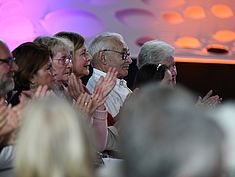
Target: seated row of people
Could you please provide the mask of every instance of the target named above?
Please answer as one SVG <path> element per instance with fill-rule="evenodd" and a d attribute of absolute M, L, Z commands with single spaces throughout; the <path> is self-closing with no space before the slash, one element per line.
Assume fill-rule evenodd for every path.
<path fill-rule="evenodd" d="M 51 36 L 41 36 L 35 39 L 34 42 L 29 42 L 19 45 L 11 54 L 5 43 L 1 42 L 0 49 L 1 84 L 1 101 L 0 108 L 3 113 L 0 118 L 2 125 L 0 130 L 1 140 L 1 155 L 4 156 L 10 147 L 9 154 L 13 155 L 14 145 L 14 138 L 19 128 L 20 132 L 16 139 L 19 140 L 19 151 L 16 150 L 16 154 L 22 155 L 16 163 L 20 170 L 16 170 L 16 175 L 29 165 L 25 162 L 26 166 L 20 165 L 23 161 L 23 155 L 29 151 L 28 160 L 35 155 L 35 160 L 41 157 L 36 155 L 40 149 L 36 149 L 36 147 L 47 148 L 45 154 L 55 150 L 55 155 L 50 156 L 46 155 L 42 157 L 42 164 L 36 163 L 31 168 L 38 168 L 46 161 L 53 160 L 52 164 L 59 167 L 59 169 L 52 170 L 50 174 L 45 174 L 51 176 L 58 173 L 67 173 L 63 176 L 69 176 L 69 172 L 60 169 L 73 167 L 65 158 L 62 151 L 68 152 L 68 148 L 75 153 L 77 152 L 72 148 L 83 148 L 89 151 L 90 147 L 80 147 L 76 143 L 63 149 L 57 148 L 57 146 L 67 146 L 70 142 L 70 136 L 80 137 L 86 141 L 90 138 L 85 138 L 78 135 L 80 130 L 76 130 L 76 136 L 65 131 L 73 127 L 67 124 L 71 121 L 82 126 L 84 124 L 80 122 L 74 122 L 73 118 L 62 120 L 70 110 L 72 115 L 69 117 L 78 117 L 76 121 L 84 118 L 89 124 L 89 131 L 94 131 L 93 148 L 94 151 L 112 150 L 120 151 L 119 134 L 123 132 L 119 119 L 123 120 L 128 119 L 128 115 L 123 116 L 119 114 L 125 107 L 129 97 L 136 97 L 128 87 L 126 82 L 123 78 L 128 75 L 129 67 L 132 62 L 128 47 L 121 35 L 116 33 L 104 33 L 97 36 L 92 42 L 86 50 L 85 40 L 80 34 L 69 32 L 61 32 Z M 141 49 L 138 59 L 138 65 L 142 66 L 137 74 L 136 81 L 136 87 L 141 87 L 149 82 L 157 81 L 174 88 L 176 84 L 176 77 L 177 73 L 173 55 L 174 48 L 164 42 L 151 41 L 145 44 Z M 216 105 L 222 101 L 218 96 L 213 96 L 211 91 L 205 97 L 198 100 L 201 105 L 207 104 Z M 89 68 L 90 64 L 94 67 L 93 72 L 86 86 L 83 84 L 81 78 L 89 75 Z M 65 101 L 52 98 L 40 103 L 32 101 L 36 99 L 49 96 L 58 96 Z M 6 95 L 8 103 L 14 105 L 13 109 L 5 103 Z M 39 171 L 32 171 L 32 174 L 37 174 L 41 177 L 43 173 L 39 175 Z M 43 132 L 44 136 L 40 139 L 39 134 L 39 130 Z M 74 109 L 82 114 L 74 116 Z M 5 169 L 12 169 L 12 165 L 9 163 Z M 31 143 L 35 145 L 30 152 Z M 44 167 L 51 167 L 46 162 Z M 28 120 L 30 116 L 33 116 L 33 120 Z M 53 121 L 58 121 L 62 124 L 57 124 Z M 47 127 L 53 131 L 47 132 Z M 65 109 L 70 106 L 73 110 Z M 95 161 L 91 157 L 88 161 Z M 24 105 L 33 105 L 32 108 Z M 31 131 L 35 131 L 35 134 L 30 134 Z M 67 142 L 62 141 L 64 136 Z M 57 104 L 57 102 L 65 102 L 62 104 Z M 49 110 L 50 106 L 55 111 Z M 30 111 L 26 115 L 24 111 Z M 57 139 L 61 136 L 61 142 Z M 71 153 L 68 157 L 73 158 Z M 37 107 L 39 112 L 36 115 Z M 53 159 L 53 156 L 60 158 Z M 46 122 L 36 122 L 40 120 Z M 92 168 L 90 164 L 87 168 Z M 77 176 L 72 173 L 71 176 Z M 56 125 L 59 126 L 57 131 Z M 30 129 L 31 126 L 36 128 Z M 45 130 L 43 125 L 45 123 Z"/>

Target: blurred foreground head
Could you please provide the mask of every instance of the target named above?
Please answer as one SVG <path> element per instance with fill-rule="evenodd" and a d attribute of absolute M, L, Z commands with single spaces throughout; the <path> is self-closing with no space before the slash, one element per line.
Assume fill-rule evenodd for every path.
<path fill-rule="evenodd" d="M 234 127 L 235 121 L 235 103 L 234 101 L 230 101 L 223 104 L 222 104 L 214 110 L 214 117 L 215 119 L 222 128 L 224 132 L 225 136 L 224 146 L 225 166 L 226 177 L 231 177 L 235 176 L 235 140 L 234 142 L 235 135 L 235 131 Z"/>
<path fill-rule="evenodd" d="M 213 177 L 220 176 L 221 172 L 221 149 L 223 134 L 221 130 L 213 120 L 209 119 L 209 114 L 201 110 L 195 109 L 195 104 L 191 94 L 180 86 L 174 89 L 156 84 L 152 84 L 144 87 L 133 97 L 127 102 L 121 114 L 122 127 L 122 147 L 125 159 L 124 173 L 128 177 Z"/>
<path fill-rule="evenodd" d="M 16 147 L 16 153 L 15 164 L 17 177 L 90 177 L 94 177 L 93 160 L 93 152 L 91 148 L 89 139 L 86 124 L 81 120 L 81 115 L 77 114 L 69 104 L 63 100 L 54 97 L 33 102 L 27 106 L 23 113 L 22 120 L 23 118 L 22 126 L 19 132 Z"/>

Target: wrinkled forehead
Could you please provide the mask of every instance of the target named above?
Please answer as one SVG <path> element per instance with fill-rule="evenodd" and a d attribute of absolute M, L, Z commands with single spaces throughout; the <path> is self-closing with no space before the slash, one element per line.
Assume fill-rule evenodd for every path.
<path fill-rule="evenodd" d="M 112 48 L 113 49 L 117 50 L 128 49 L 128 47 L 126 43 L 123 39 L 119 38 L 115 38 L 111 40 L 110 45 Z"/>

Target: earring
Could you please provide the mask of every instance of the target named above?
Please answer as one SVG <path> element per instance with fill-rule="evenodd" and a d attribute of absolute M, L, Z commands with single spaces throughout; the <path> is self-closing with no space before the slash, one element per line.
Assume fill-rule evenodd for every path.
<path fill-rule="evenodd" d="M 30 84 L 30 89 L 34 89 L 39 85 L 31 81 Z"/>

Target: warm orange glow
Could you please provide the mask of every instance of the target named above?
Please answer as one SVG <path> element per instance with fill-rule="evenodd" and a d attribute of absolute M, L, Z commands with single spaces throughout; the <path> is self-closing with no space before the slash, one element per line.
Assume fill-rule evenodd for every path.
<path fill-rule="evenodd" d="M 200 42 L 197 38 L 191 37 L 182 37 L 178 39 L 177 40 L 175 43 L 175 45 L 181 48 L 199 48 L 201 46 Z"/>
<path fill-rule="evenodd" d="M 179 7 L 183 5 L 184 5 L 186 0 L 164 0 L 160 1 L 154 0 L 141 0 L 145 3 L 153 7 L 159 7 L 159 6 L 163 8 L 161 9 L 171 9 Z"/>
<path fill-rule="evenodd" d="M 235 52 L 235 47 L 233 47 L 232 46 L 231 51 Z"/>
<path fill-rule="evenodd" d="M 214 39 L 218 41 L 225 42 L 229 42 L 235 40 L 235 32 L 227 30 L 220 30 L 222 31 L 217 31 L 213 36 Z"/>
<path fill-rule="evenodd" d="M 235 60 L 231 60 L 225 59 L 227 60 L 208 58 L 210 59 L 198 58 L 193 58 L 179 57 L 175 57 L 176 62 L 180 62 L 193 63 L 201 63 L 216 64 L 235 64 Z"/>
<path fill-rule="evenodd" d="M 200 6 L 191 6 L 187 8 L 186 8 L 184 12 L 184 15 L 187 17 L 194 19 L 201 19 L 205 18 L 206 15 L 205 14 L 204 9 Z"/>
<path fill-rule="evenodd" d="M 232 16 L 233 16 L 233 12 L 231 8 L 229 6 L 222 4 L 216 4 L 218 5 L 213 5 L 211 9 L 212 12 L 214 16 L 215 16 L 219 18 L 228 18 Z"/>
<path fill-rule="evenodd" d="M 177 12 L 171 11 L 172 12 L 167 12 L 163 13 L 163 14 L 162 16 L 165 21 L 171 24 L 178 24 L 183 22 L 183 19 L 181 15 Z"/>

